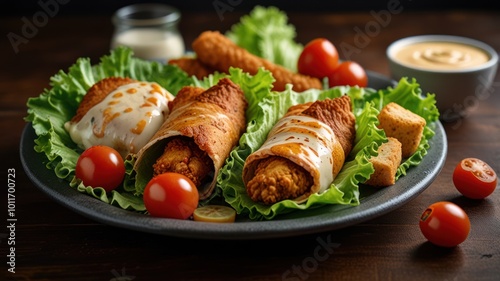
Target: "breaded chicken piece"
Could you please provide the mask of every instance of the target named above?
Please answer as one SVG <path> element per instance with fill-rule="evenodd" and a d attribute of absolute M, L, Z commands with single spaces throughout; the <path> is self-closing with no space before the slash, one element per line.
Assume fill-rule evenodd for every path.
<path fill-rule="evenodd" d="M 191 86 L 185 86 L 178 92 L 174 100 L 169 102 L 168 107 L 169 105 L 169 109 L 171 112 L 173 108 L 180 104 L 182 104 L 189 100 L 193 100 L 198 96 L 205 91 L 203 88 Z"/>
<path fill-rule="evenodd" d="M 208 89 L 200 94 L 196 99 L 197 101 L 202 102 L 215 104 L 221 108 L 226 112 L 230 114 L 234 114 L 236 112 L 245 112 L 248 105 L 247 99 L 243 99 L 239 96 L 244 96 L 244 94 L 240 87 L 233 82 L 229 78 L 224 78 L 219 80 L 218 84 Z M 233 117 L 232 122 L 237 122 L 241 123 L 240 126 L 244 131 L 246 123 L 245 125 L 246 120 L 243 118 L 234 119 Z M 239 92 L 239 95 L 235 95 L 234 92 Z"/>
<path fill-rule="evenodd" d="M 407 158 L 414 154 L 417 150 L 423 135 L 424 128 L 426 125 L 426 120 L 422 117 L 403 107 L 396 103 L 392 102 L 383 107 L 378 116 L 379 122 L 379 128 L 383 129 L 387 137 L 395 137 L 402 145 L 402 157 Z"/>
<path fill-rule="evenodd" d="M 196 78 L 201 79 L 215 72 L 216 70 L 208 66 L 203 64 L 200 60 L 195 58 L 183 57 L 184 58 L 173 59 L 168 61 L 168 64 L 176 65 L 184 71 L 189 75 L 192 76 L 194 75 Z"/>
<path fill-rule="evenodd" d="M 313 180 L 310 174 L 306 170 L 294 163 L 284 158 L 276 156 L 272 156 L 261 161 L 258 165 L 253 179 L 249 181 L 246 187 L 252 200 L 257 201 L 261 201 L 266 204 L 272 204 L 279 201 L 296 198 L 307 192 L 308 188 L 313 184 Z"/>
<path fill-rule="evenodd" d="M 280 91 L 284 90 L 287 83 L 293 84 L 293 89 L 298 92 L 301 92 L 311 88 L 321 89 L 322 85 L 319 79 L 293 72 L 281 66 L 259 57 L 252 54 L 246 50 L 238 46 L 228 38 L 216 31 L 205 31 L 192 44 L 193 49 L 196 53 L 199 60 L 205 65 L 213 68 L 218 71 L 228 73 L 230 67 L 235 67 L 240 68 L 253 75 L 257 73 L 259 68 L 263 67 L 272 72 L 274 78 L 276 79 L 273 90 Z"/>
<path fill-rule="evenodd" d="M 105 99 L 107 95 L 119 87 L 123 85 L 133 83 L 137 81 L 129 78 L 113 77 L 108 77 L 110 78 L 105 78 L 94 84 L 87 92 L 80 103 L 75 115 L 71 120 L 73 122 L 79 122 L 88 111 L 93 107 Z"/>
<path fill-rule="evenodd" d="M 153 166 L 154 176 L 168 172 L 178 173 L 186 176 L 198 187 L 210 173 L 213 172 L 213 165 L 210 157 L 197 146 L 192 139 L 184 137 L 173 137 L 168 143 L 163 153 Z"/>

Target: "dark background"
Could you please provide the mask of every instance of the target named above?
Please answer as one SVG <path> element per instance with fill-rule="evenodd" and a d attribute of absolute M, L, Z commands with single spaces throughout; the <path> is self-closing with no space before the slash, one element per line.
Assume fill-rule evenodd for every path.
<path fill-rule="evenodd" d="M 165 0 L 161 1 L 149 0 L 109 0 L 29 0 L 23 1 L 7 0 L 0 3 L 0 15 L 5 16 L 30 16 L 41 9 L 39 2 L 45 3 L 54 2 L 58 3 L 61 8 L 58 12 L 59 15 L 96 14 L 111 14 L 119 8 L 130 4 L 139 3 L 160 2 L 174 6 L 184 11 L 214 11 L 216 5 L 222 6 L 227 5 L 226 7 L 232 11 L 241 11 L 245 12 L 250 10 L 256 5 L 271 6 L 276 6 L 285 11 L 343 11 L 387 9 L 387 5 L 392 1 L 398 1 L 404 6 L 406 10 L 453 10 L 457 9 L 474 10 L 489 10 L 494 9 L 498 10 L 496 1 L 478 0 L 459 1 L 427 0 L 338 0 L 331 1 L 319 0 L 294 1 L 286 0 L 257 1 L 245 0 L 191 0 L 171 1 Z"/>

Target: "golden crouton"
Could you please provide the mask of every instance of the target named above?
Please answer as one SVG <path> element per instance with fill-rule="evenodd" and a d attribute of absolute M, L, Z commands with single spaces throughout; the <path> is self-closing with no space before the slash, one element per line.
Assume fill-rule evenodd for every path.
<path fill-rule="evenodd" d="M 382 144 L 378 149 L 378 156 L 370 158 L 370 161 L 373 165 L 375 172 L 371 176 L 369 180 L 364 183 L 368 185 L 382 187 L 392 185 L 395 183 L 395 176 L 402 159 L 402 146 L 400 142 L 395 138 L 389 137 L 387 142 Z"/>
<path fill-rule="evenodd" d="M 412 155 L 416 151 L 421 140 L 426 123 L 425 119 L 395 103 L 388 103 L 381 111 L 378 117 L 380 123 L 379 127 L 384 130 L 387 137 L 394 137 L 402 144 L 402 157 L 406 158 Z"/>

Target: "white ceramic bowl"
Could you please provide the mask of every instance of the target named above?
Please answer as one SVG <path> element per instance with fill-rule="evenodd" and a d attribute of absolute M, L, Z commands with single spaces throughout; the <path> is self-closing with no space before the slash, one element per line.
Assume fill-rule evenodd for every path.
<path fill-rule="evenodd" d="M 496 73 L 499 58 L 497 52 L 490 46 L 482 42 L 472 39 L 458 36 L 440 35 L 420 35 L 401 39 L 391 44 L 387 50 L 387 55 L 389 62 L 390 71 L 393 79 L 398 80 L 403 77 L 414 78 L 420 85 L 424 94 L 433 92 L 436 96 L 437 106 L 440 112 L 441 120 L 446 121 L 450 121 L 467 116 L 468 113 L 477 106 L 479 102 L 487 100 L 490 96 L 492 92 L 490 88 Z M 440 42 L 457 43 L 467 46 L 471 46 L 483 51 L 488 57 L 487 61 L 478 65 L 462 68 L 458 68 L 445 69 L 426 66 L 419 66 L 411 62 L 396 58 L 396 54 L 408 46 L 424 42 Z"/>

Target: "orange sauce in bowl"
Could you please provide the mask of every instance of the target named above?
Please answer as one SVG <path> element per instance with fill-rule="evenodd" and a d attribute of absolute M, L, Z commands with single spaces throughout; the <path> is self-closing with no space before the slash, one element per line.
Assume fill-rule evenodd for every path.
<path fill-rule="evenodd" d="M 482 65 L 490 60 L 490 56 L 482 49 L 470 45 L 459 43 L 434 41 L 436 42 L 423 42 L 415 43 L 399 48 L 394 54 L 394 59 L 405 65 L 434 70 L 452 70 L 472 68 Z"/>

